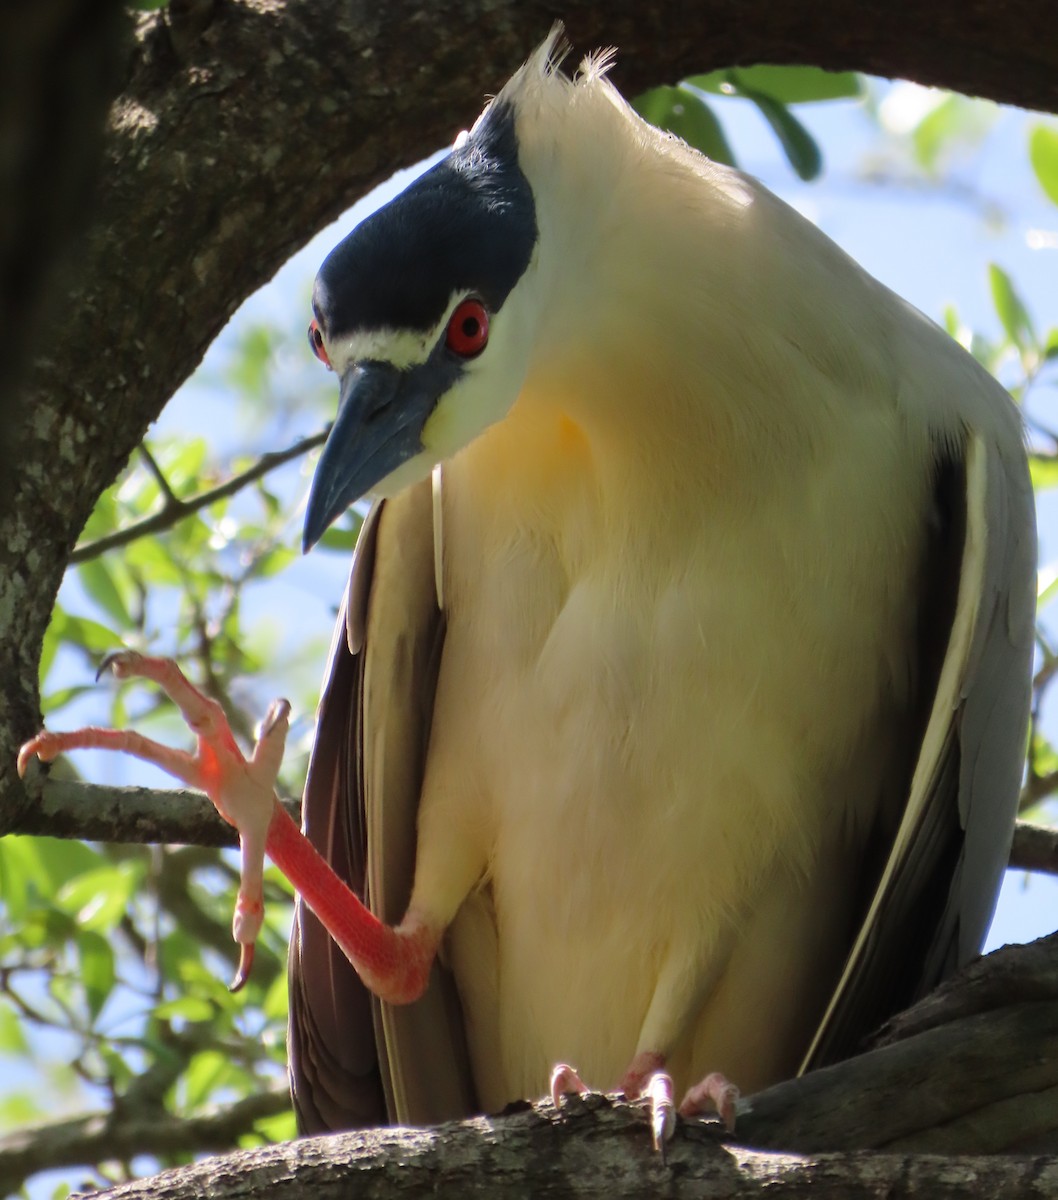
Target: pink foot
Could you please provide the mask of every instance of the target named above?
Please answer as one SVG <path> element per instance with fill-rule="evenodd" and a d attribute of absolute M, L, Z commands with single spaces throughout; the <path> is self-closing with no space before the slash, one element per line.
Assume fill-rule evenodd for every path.
<path fill-rule="evenodd" d="M 638 1055 L 632 1066 L 626 1074 L 622 1089 L 627 1098 L 634 1099 L 645 1093 L 650 1101 L 652 1135 L 654 1148 L 664 1157 L 664 1145 L 671 1137 L 675 1127 L 675 1111 L 672 1082 L 668 1075 L 657 1070 L 644 1082 L 639 1078 L 640 1070 L 646 1068 L 648 1059 L 655 1065 L 662 1060 L 660 1055 Z M 555 1107 L 559 1108 L 563 1094 L 587 1094 L 589 1090 L 575 1069 L 567 1064 L 558 1064 L 552 1070 L 550 1081 L 550 1096 Z"/>
<path fill-rule="evenodd" d="M 581 1079 L 576 1069 L 567 1064 L 557 1064 L 552 1070 L 550 1080 L 550 1095 L 553 1104 L 556 1108 L 560 1107 L 562 1095 L 575 1094 L 583 1095 L 588 1093 L 589 1089 Z"/>
<path fill-rule="evenodd" d="M 233 923 L 233 937 L 240 946 L 240 962 L 231 990 L 244 986 L 252 964 L 254 945 L 263 920 L 263 864 L 266 851 L 333 936 L 369 988 L 382 998 L 398 1004 L 412 1001 L 424 992 L 441 931 L 411 912 L 396 929 L 382 924 L 369 912 L 305 838 L 275 797 L 274 786 L 285 744 L 291 706 L 283 699 L 272 703 L 250 758 L 239 750 L 220 705 L 194 688 L 173 661 L 124 651 L 105 658 L 99 673 L 109 668 L 120 678 L 138 676 L 155 681 L 178 706 L 197 739 L 195 753 L 175 750 L 132 731 L 91 728 L 65 733 L 43 731 L 19 749 L 18 772 L 23 776 L 32 755 L 46 762 L 71 749 L 94 748 L 120 750 L 155 764 L 188 785 L 205 791 L 222 817 L 238 830 L 241 850 L 241 876 Z"/>
<path fill-rule="evenodd" d="M 665 1057 L 658 1052 L 640 1051 L 636 1054 L 622 1081 L 621 1089 L 630 1100 L 645 1094 L 650 1103 L 651 1125 L 655 1148 L 663 1153 L 665 1143 L 671 1138 L 675 1128 L 676 1113 L 672 1079 L 664 1070 Z M 687 1117 L 714 1111 L 718 1113 L 729 1131 L 734 1131 L 736 1106 L 740 1092 L 722 1073 L 714 1072 L 687 1091 L 678 1109 L 679 1115 Z"/>
<path fill-rule="evenodd" d="M 733 1132 L 735 1127 L 735 1110 L 740 1094 L 738 1087 L 730 1082 L 722 1073 L 713 1072 L 688 1090 L 680 1104 L 679 1113 L 683 1116 L 693 1116 L 714 1111 L 719 1114 L 729 1132 Z"/>
<path fill-rule="evenodd" d="M 665 1067 L 665 1056 L 659 1053 L 648 1051 L 641 1051 L 636 1054 L 621 1080 L 620 1089 L 628 1099 L 634 1100 L 645 1094 L 652 1077 Z"/>
<path fill-rule="evenodd" d="M 96 748 L 120 750 L 155 764 L 188 785 L 206 792 L 222 816 L 240 832 L 241 875 L 233 922 L 233 937 L 240 947 L 240 963 L 230 989 L 237 992 L 248 979 L 256 940 L 263 920 L 263 868 L 268 833 L 277 805 L 273 788 L 284 750 L 290 707 L 284 699 L 272 704 L 251 757 L 247 759 L 238 748 L 220 704 L 195 689 L 172 660 L 143 656 L 130 650 L 109 655 L 102 663 L 98 674 L 110 669 L 118 678 L 141 677 L 155 681 L 174 701 L 198 740 L 194 753 L 173 749 L 131 731 L 91 727 L 67 733 L 42 732 L 20 748 L 17 766 L 23 776 L 32 755 L 46 762 L 71 749 Z"/>
<path fill-rule="evenodd" d="M 675 1131 L 676 1115 L 672 1078 L 666 1072 L 660 1071 L 654 1074 L 647 1083 L 646 1092 L 650 1105 L 651 1128 L 653 1145 L 656 1152 L 660 1153 L 664 1161 L 666 1144 L 672 1137 Z"/>

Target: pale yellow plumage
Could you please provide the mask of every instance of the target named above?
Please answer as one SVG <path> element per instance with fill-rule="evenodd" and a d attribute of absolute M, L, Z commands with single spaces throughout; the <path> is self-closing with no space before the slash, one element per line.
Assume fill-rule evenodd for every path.
<path fill-rule="evenodd" d="M 717 166 L 639 121 L 596 68 L 574 84 L 545 69 L 545 46 L 500 96 L 516 105 L 519 160 L 536 198 L 539 241 L 525 283 L 510 295 L 492 336 L 512 362 L 513 408 L 465 446 L 490 398 L 483 383 L 462 408 L 440 405 L 424 429 L 424 463 L 444 457 L 442 488 L 399 489 L 426 469 L 414 459 L 388 481 L 365 628 L 363 747 L 369 893 L 387 920 L 402 917 L 412 872 L 411 828 L 419 822 L 412 908 L 449 929 L 444 951 L 461 999 L 478 1106 L 487 1110 L 545 1091 L 551 1065 L 567 1059 L 596 1087 L 614 1087 L 638 1050 L 665 1054 L 679 1088 L 716 1069 L 749 1091 L 795 1071 L 810 1048 L 901 820 L 957 598 L 933 569 L 958 563 L 965 529 L 976 551 L 965 558 L 958 602 L 964 647 L 948 669 L 917 787 L 922 810 L 949 832 L 977 820 L 967 844 L 978 876 L 958 881 L 934 942 L 920 949 L 934 978 L 978 938 L 990 904 L 961 892 L 992 891 L 1003 857 L 1027 701 L 1033 558 L 1032 510 L 1017 415 L 1001 391 L 956 345 L 753 180 Z M 437 988 L 410 1010 L 378 1009 L 391 1116 L 423 1120 L 467 1107 L 465 1080 L 438 1103 L 439 1053 L 458 1078 L 460 1019 Z M 920 893 L 937 857 L 912 841 L 901 873 L 876 906 L 871 945 L 893 953 L 886 912 Z M 836 1025 L 855 1028 L 847 996 L 868 1013 L 885 1005 L 852 983 L 834 1007 Z M 444 617 L 437 616 L 433 553 L 438 504 Z M 294 1027 L 311 1006 L 296 951 Z M 429 730 L 420 802 L 418 757 Z"/>

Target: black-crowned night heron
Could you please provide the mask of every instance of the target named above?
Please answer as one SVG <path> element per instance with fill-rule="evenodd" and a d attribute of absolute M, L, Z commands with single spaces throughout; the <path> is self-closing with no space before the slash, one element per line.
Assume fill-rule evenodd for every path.
<path fill-rule="evenodd" d="M 543 1093 L 554 1063 L 574 1062 L 584 1080 L 637 1093 L 663 1067 L 682 1088 L 715 1071 L 750 1090 L 849 1051 L 861 1035 L 978 949 L 1007 856 L 1024 746 L 1033 633 L 1034 525 L 1020 422 L 1005 393 L 964 351 L 762 187 L 642 122 L 605 79 L 606 59 L 587 61 L 573 82 L 557 72 L 557 31 L 511 80 L 449 156 L 348 236 L 322 265 L 309 339 L 342 380 L 339 412 L 316 473 L 305 525 L 308 546 L 362 493 L 387 497 L 365 524 L 329 669 L 304 807 L 307 836 L 385 924 L 366 916 L 272 805 L 271 790 L 286 718 L 278 709 L 249 769 L 209 724 L 217 714 L 162 663 L 120 656 L 116 669 L 159 677 L 197 724 L 200 752 L 165 764 L 210 791 L 242 832 L 247 867 L 236 936 L 253 943 L 264 843 L 302 893 L 292 953 L 291 1058 L 295 1100 L 305 1129 L 337 1128 L 382 1118 L 427 1122 Z M 79 736 L 44 735 L 26 749 L 50 756 Z"/>

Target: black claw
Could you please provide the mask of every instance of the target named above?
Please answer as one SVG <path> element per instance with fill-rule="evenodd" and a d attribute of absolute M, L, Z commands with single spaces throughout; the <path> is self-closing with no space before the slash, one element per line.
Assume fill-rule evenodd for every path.
<path fill-rule="evenodd" d="M 115 660 L 121 652 L 118 651 L 107 654 L 100 663 L 95 675 L 95 681 L 99 682 L 103 674 L 112 667 Z"/>
<path fill-rule="evenodd" d="M 254 944 L 240 946 L 240 960 L 236 974 L 229 986 L 229 991 L 234 994 L 240 991 L 245 985 L 250 975 L 254 957 Z"/>
<path fill-rule="evenodd" d="M 113 669 L 116 663 L 129 655 L 129 651 L 125 650 L 119 650 L 108 653 L 102 660 L 97 670 L 95 677 L 97 683 L 106 671 Z"/>
<path fill-rule="evenodd" d="M 278 699 L 273 702 L 262 723 L 259 736 L 263 738 L 268 735 L 279 720 L 289 716 L 291 709 L 290 702 L 285 699 Z"/>

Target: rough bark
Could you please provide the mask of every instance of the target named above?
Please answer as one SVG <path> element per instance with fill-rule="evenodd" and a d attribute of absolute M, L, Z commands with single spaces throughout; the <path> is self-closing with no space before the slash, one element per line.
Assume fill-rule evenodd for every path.
<path fill-rule="evenodd" d="M 715 1128 L 696 1123 L 682 1126 L 662 1159 L 653 1153 L 641 1111 L 608 1097 L 569 1100 L 558 1114 L 548 1102 L 505 1118 L 477 1120 L 428 1130 L 385 1129 L 300 1140 L 211 1159 L 97 1194 L 110 1200 L 192 1200 L 205 1195 L 222 1200 L 266 1194 L 273 1200 L 344 1200 L 354 1190 L 359 1200 L 402 1197 L 470 1198 L 533 1197 L 554 1200 L 586 1200 L 604 1195 L 613 1200 L 638 1200 L 653 1195 L 692 1200 L 730 1200 L 766 1196 L 786 1200 L 962 1200 L 973 1199 L 1038 1200 L 1058 1196 L 1058 1161 L 1045 1157 L 952 1157 L 908 1153 L 803 1155 L 758 1151 L 744 1146 L 720 1144 Z"/>

